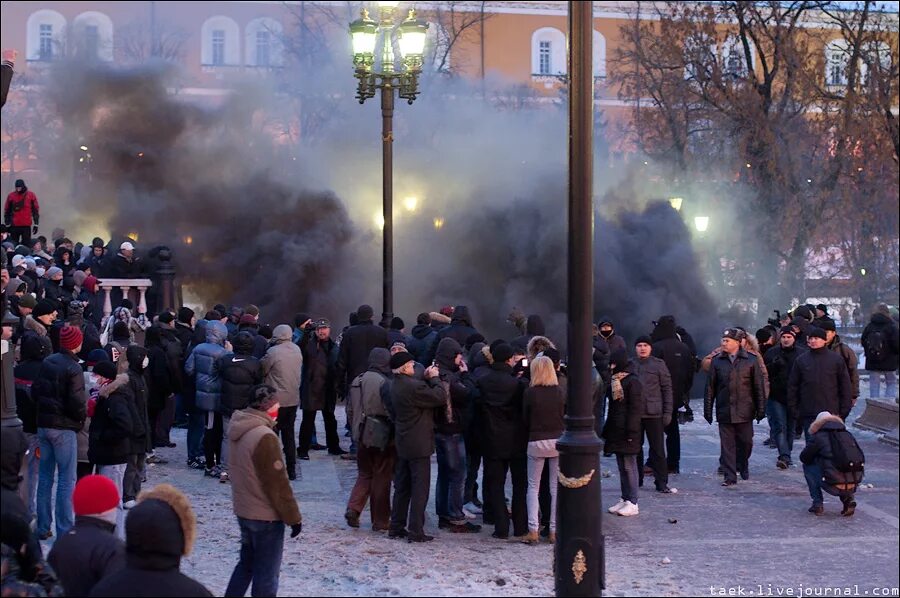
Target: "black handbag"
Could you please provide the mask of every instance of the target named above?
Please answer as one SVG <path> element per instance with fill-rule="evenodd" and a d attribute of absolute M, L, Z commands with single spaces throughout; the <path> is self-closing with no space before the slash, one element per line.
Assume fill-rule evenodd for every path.
<path fill-rule="evenodd" d="M 380 416 L 366 416 L 363 425 L 361 438 L 360 440 L 363 445 L 369 448 L 376 448 L 380 450 L 386 449 L 390 441 L 392 428 L 390 422 L 386 417 Z"/>

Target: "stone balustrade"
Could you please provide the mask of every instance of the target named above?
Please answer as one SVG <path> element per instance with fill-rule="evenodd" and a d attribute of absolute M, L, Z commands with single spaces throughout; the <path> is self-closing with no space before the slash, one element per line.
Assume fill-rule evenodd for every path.
<path fill-rule="evenodd" d="M 129 296 L 129 291 L 134 287 L 139 293 L 139 300 L 137 303 L 137 310 L 138 314 L 146 314 L 147 310 L 146 297 L 146 290 L 153 286 L 152 282 L 149 278 L 119 279 L 107 278 L 99 280 L 99 287 L 105 292 L 103 311 L 104 318 L 108 317 L 112 312 L 113 308 L 111 300 L 111 291 L 116 288 L 121 289 L 125 297 Z"/>

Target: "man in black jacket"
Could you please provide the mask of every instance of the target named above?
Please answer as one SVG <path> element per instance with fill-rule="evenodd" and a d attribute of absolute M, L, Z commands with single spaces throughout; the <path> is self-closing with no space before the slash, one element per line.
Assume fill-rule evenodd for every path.
<path fill-rule="evenodd" d="M 233 352 L 226 354 L 219 358 L 218 370 L 221 383 L 221 410 L 224 417 L 230 418 L 234 411 L 245 409 L 249 402 L 251 389 L 263 383 L 263 371 L 260 361 L 252 355 L 254 347 L 253 335 L 246 331 L 241 331 L 233 339 Z"/>
<path fill-rule="evenodd" d="M 513 348 L 524 354 L 527 350 L 529 341 L 536 336 L 545 336 L 546 332 L 544 324 L 540 315 L 532 314 L 527 317 L 525 329 L 525 334 L 514 339 L 510 343 Z"/>
<path fill-rule="evenodd" d="M 766 352 L 765 363 L 770 378 L 770 394 L 767 402 L 769 417 L 769 422 L 779 455 L 775 465 L 780 469 L 787 469 L 792 463 L 791 457 L 794 439 L 795 421 L 787 406 L 788 382 L 796 360 L 801 355 L 806 352 L 806 348 L 796 344 L 795 332 L 792 327 L 786 326 L 780 330 L 779 345 Z"/>
<path fill-rule="evenodd" d="M 881 397 L 893 399 L 897 399 L 897 371 L 900 366 L 900 331 L 896 322 L 891 318 L 889 309 L 886 305 L 880 304 L 872 315 L 861 336 L 861 343 L 865 353 L 865 368 L 869 373 L 869 398 L 876 398 Z M 883 375 L 885 387 L 882 394 L 881 379 Z"/>
<path fill-rule="evenodd" d="M 152 447 L 151 430 L 148 410 L 149 390 L 145 374 L 149 359 L 146 349 L 137 345 L 129 345 L 126 350 L 128 385 L 134 399 L 132 403 L 133 435 L 123 483 L 123 507 L 129 509 L 134 506 L 141 490 L 142 481 L 146 476 L 146 456 Z"/>
<path fill-rule="evenodd" d="M 669 473 L 679 473 L 680 457 L 680 433 L 678 411 L 686 412 L 690 398 L 689 394 L 693 383 L 695 358 L 689 347 L 680 340 L 676 332 L 676 325 L 674 316 L 661 316 L 651 336 L 653 340 L 652 355 L 664 361 L 668 369 L 671 379 L 673 397 L 672 416 L 669 425 L 665 428 L 666 440 L 666 459 Z"/>
<path fill-rule="evenodd" d="M 445 338 L 452 338 L 458 342 L 460 346 L 464 345 L 468 337 L 479 332 L 473 326 L 471 316 L 468 307 L 464 305 L 454 307 L 450 325 L 440 329 L 434 342 L 427 353 L 426 359 L 423 363 L 429 363 L 434 360 L 438 344 Z"/>
<path fill-rule="evenodd" d="M 854 494 L 863 478 L 863 471 L 861 467 L 848 471 L 842 471 L 836 463 L 837 457 L 834 448 L 843 453 L 845 459 L 852 455 L 859 455 L 864 462 L 864 458 L 855 440 L 846 428 L 842 419 L 824 410 L 816 418 L 809 427 L 810 436 L 806 446 L 800 455 L 809 491 L 813 502 L 808 511 L 817 516 L 824 515 L 824 504 L 823 489 L 830 494 L 839 496 L 843 506 L 841 514 L 847 517 L 852 516 L 857 505 L 854 499 Z"/>
<path fill-rule="evenodd" d="M 438 368 L 432 366 L 425 370 L 425 381 L 414 378 L 414 360 L 408 352 L 401 352 L 392 356 L 390 362 L 394 377 L 391 386 L 391 405 L 396 432 L 397 463 L 395 468 L 394 493 L 389 536 L 395 538 L 408 537 L 408 542 L 427 542 L 435 538 L 424 533 L 424 518 L 430 487 L 430 457 L 434 450 L 434 409 L 446 406 L 446 394 L 440 383 Z"/>
<path fill-rule="evenodd" d="M 369 305 L 361 305 L 357 311 L 358 323 L 350 327 L 343 333 L 339 348 L 339 355 L 337 369 L 337 377 L 338 389 L 341 396 L 345 396 L 350 384 L 358 375 L 367 371 L 369 354 L 373 348 L 388 348 L 388 337 L 385 329 L 373 323 L 374 310 Z"/>
<path fill-rule="evenodd" d="M 47 560 L 57 574 L 67 596 L 88 596 L 93 588 L 101 579 L 126 567 L 125 543 L 114 535 L 120 503 L 120 495 L 115 483 L 103 475 L 88 475 L 77 483 L 73 496 L 74 509 L 76 517 L 74 527 L 54 543 Z"/>
<path fill-rule="evenodd" d="M 711 359 L 706 393 L 704 403 L 704 417 L 711 426 L 713 421 L 713 407 L 719 425 L 720 445 L 721 452 L 720 461 L 725 478 L 722 485 L 727 487 L 736 485 L 738 471 L 744 480 L 749 479 L 749 459 L 752 451 L 753 431 L 752 419 L 760 421 L 765 417 L 765 391 L 760 366 L 755 356 L 749 355 L 741 346 L 745 333 L 738 328 L 730 328 L 723 331 L 722 350 Z"/>
<path fill-rule="evenodd" d="M 479 408 L 477 416 L 482 422 L 482 442 L 484 462 L 484 477 L 485 513 L 495 525 L 494 537 L 502 539 L 508 538 L 510 519 L 507 509 L 504 490 L 507 472 L 511 473 L 513 494 L 512 501 L 512 513 L 514 536 L 522 536 L 528 534 L 527 509 L 527 431 L 522 414 L 523 393 L 526 386 L 524 379 L 513 374 L 515 359 L 514 350 L 509 344 L 501 343 L 494 346 L 491 352 L 493 359 L 488 372 L 477 380 Z"/>
<path fill-rule="evenodd" d="M 654 476 L 656 491 L 663 493 L 673 493 L 668 484 L 668 472 L 666 459 L 664 430 L 669 427 L 673 419 L 673 393 L 672 380 L 668 368 L 663 360 L 652 356 L 652 339 L 647 336 L 640 336 L 635 343 L 635 352 L 637 357 L 632 364 L 633 372 L 641 382 L 645 406 L 642 421 L 641 447 L 638 458 L 639 468 L 639 485 L 643 485 L 644 470 L 643 449 L 643 437 L 647 438 L 649 446 L 648 460 Z"/>
<path fill-rule="evenodd" d="M 438 333 L 431 325 L 431 317 L 429 313 L 423 312 L 418 315 L 416 325 L 412 330 L 407 343 L 408 350 L 419 363 L 424 362 L 427 352 L 431 347 Z"/>
<path fill-rule="evenodd" d="M 87 398 L 83 373 L 76 354 L 81 350 L 83 336 L 80 329 L 66 325 L 60 331 L 60 350 L 43 361 L 38 378 L 32 388 L 38 408 L 38 436 L 40 440 L 40 459 L 37 503 L 38 513 L 37 533 L 42 540 L 52 536 L 51 497 L 55 475 L 58 469 L 59 477 L 56 500 L 56 531 L 59 538 L 74 525 L 72 498 L 77 472 L 77 432 L 82 429 L 86 415 Z"/>
<path fill-rule="evenodd" d="M 315 418 L 318 411 L 322 412 L 329 454 L 339 456 L 347 453 L 340 446 L 335 413 L 337 398 L 337 381 L 338 347 L 330 336 L 330 323 L 324 319 L 316 322 L 314 334 L 304 333 L 299 343 L 303 354 L 303 382 L 301 390 L 300 404 L 303 414 L 298 441 L 298 453 L 302 459 L 308 458 L 308 453 L 315 430 Z"/>
<path fill-rule="evenodd" d="M 840 355 L 826 348 L 827 337 L 825 331 L 817 327 L 809 327 L 807 334 L 807 342 L 810 350 L 797 358 L 789 378 L 787 399 L 789 412 L 796 419 L 800 420 L 808 443 L 810 438 L 809 427 L 820 412 L 827 411 L 845 420 L 852 408 L 852 389 L 850 376 L 845 363 Z"/>

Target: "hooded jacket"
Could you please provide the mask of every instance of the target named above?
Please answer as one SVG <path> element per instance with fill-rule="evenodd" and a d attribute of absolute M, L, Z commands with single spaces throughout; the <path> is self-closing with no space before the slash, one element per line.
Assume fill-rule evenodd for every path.
<path fill-rule="evenodd" d="M 247 408 L 251 390 L 255 386 L 261 384 L 264 378 L 261 362 L 251 354 L 254 348 L 252 339 L 238 334 L 233 341 L 234 353 L 229 353 L 219 358 L 218 369 L 221 381 L 221 414 L 231 418 L 233 411 Z"/>
<path fill-rule="evenodd" d="M 457 341 L 460 346 L 463 346 L 468 338 L 473 335 L 478 333 L 477 329 L 473 327 L 471 315 L 467 306 L 461 305 L 455 307 L 450 325 L 439 330 L 434 342 L 427 353 L 425 363 L 429 363 L 434 360 L 438 345 L 443 338 L 451 338 Z"/>
<path fill-rule="evenodd" d="M 35 399 L 38 410 L 37 424 L 39 428 L 70 430 L 77 432 L 81 430 L 86 416 L 87 397 L 82 369 L 78 362 L 77 356 L 67 350 L 51 355 L 44 360 L 36 380 L 32 386 L 32 394 Z"/>
<path fill-rule="evenodd" d="M 526 334 L 513 339 L 509 344 L 516 350 L 526 353 L 529 341 L 536 336 L 546 336 L 545 326 L 540 315 L 528 315 L 526 322 Z"/>
<path fill-rule="evenodd" d="M 203 585 L 179 572 L 181 557 L 190 554 L 196 533 L 196 518 L 186 496 L 169 484 L 163 484 L 141 494 L 138 505 L 131 509 L 126 520 L 126 567 L 100 580 L 90 594 L 99 597 L 204 597 L 213 595 Z"/>
<path fill-rule="evenodd" d="M 693 354 L 689 347 L 678 338 L 675 321 L 667 316 L 660 319 L 651 336 L 652 340 L 652 355 L 663 360 L 667 367 L 671 377 L 674 404 L 672 409 L 677 410 L 682 406 L 687 406 L 689 402 L 689 395 L 693 382 L 695 367 L 695 362 Z"/>
<path fill-rule="evenodd" d="M 54 543 L 46 560 L 57 574 L 67 596 L 89 596 L 92 589 L 100 580 L 125 568 L 126 564 L 125 543 L 115 535 L 115 525 L 96 517 L 86 516 L 76 516 L 74 526 Z"/>
<path fill-rule="evenodd" d="M 38 338 L 44 348 L 46 357 L 54 352 L 53 343 L 49 335 L 49 329 L 40 321 L 33 317 L 34 316 L 30 314 L 25 317 L 23 325 L 24 332 L 22 336 L 22 341 L 29 336 L 34 336 Z"/>
<path fill-rule="evenodd" d="M 370 354 L 368 371 L 357 377 L 350 386 L 347 405 L 347 419 L 350 424 L 353 437 L 356 442 L 360 442 L 363 424 L 366 416 L 375 416 L 390 417 L 389 405 L 391 405 L 390 384 L 392 373 L 389 366 L 390 356 L 389 350 L 381 348 L 374 348 Z"/>
<path fill-rule="evenodd" d="M 470 404 L 477 390 L 475 384 L 468 371 L 461 372 L 455 362 L 456 356 L 462 354 L 462 348 L 458 342 L 451 338 L 445 338 L 439 342 L 435 358 L 439 371 L 439 376 L 441 383 L 449 397 L 449 401 L 445 407 L 437 409 L 435 413 L 435 425 L 436 433 L 444 435 L 461 434 L 468 426 L 470 415 Z"/>
<path fill-rule="evenodd" d="M 609 335 L 604 335 L 601 330 L 600 335 L 605 340 L 609 346 L 610 355 L 620 350 L 627 350 L 627 346 L 623 337 L 617 334 L 616 334 L 614 326 Z M 612 324 L 610 320 L 606 318 L 601 318 L 600 321 L 602 323 L 606 322 Z"/>
<path fill-rule="evenodd" d="M 232 479 L 232 497 L 235 516 L 256 521 L 280 521 L 290 526 L 301 522 L 301 515 L 287 476 L 280 443 L 273 429 L 275 421 L 265 413 L 251 408 L 233 412 L 229 431 L 229 468 Z"/>
<path fill-rule="evenodd" d="M 412 330 L 407 342 L 407 349 L 417 362 L 424 363 L 427 352 L 435 341 L 438 333 L 431 325 L 423 325 L 417 324 Z"/>
<path fill-rule="evenodd" d="M 845 420 L 852 408 L 852 389 L 850 376 L 845 363 L 840 355 L 824 347 L 816 350 L 811 349 L 797 358 L 789 376 L 787 402 L 789 412 L 794 418 L 813 419 L 822 411 L 827 411 Z"/>
<path fill-rule="evenodd" d="M 842 420 L 833 414 L 828 417 L 817 419 L 809 426 L 810 439 L 800 454 L 800 461 L 806 465 L 819 464 L 822 472 L 823 489 L 830 494 L 838 496 L 852 494 L 863 478 L 863 472 L 841 472 L 835 466 L 831 443 L 831 434 L 835 435 L 834 440 L 844 447 L 845 454 L 856 449 L 855 441 L 852 435 L 846 428 Z"/>
<path fill-rule="evenodd" d="M 133 429 L 131 448 L 131 454 L 143 454 L 152 450 L 152 429 L 150 423 L 148 411 L 149 399 L 149 392 L 143 362 L 147 355 L 146 349 L 137 345 L 130 345 L 126 350 L 126 355 L 128 362 L 128 368 L 129 388 L 133 395 L 132 407 Z"/>
<path fill-rule="evenodd" d="M 134 399 L 127 374 L 119 374 L 116 379 L 100 388 L 89 430 L 88 457 L 90 462 L 99 465 L 107 465 L 124 464 L 131 453 L 131 444 L 134 433 L 133 405 Z"/>
<path fill-rule="evenodd" d="M 387 332 L 379 326 L 374 325 L 370 320 L 350 327 L 343 334 L 339 348 L 339 356 L 337 370 L 337 377 L 340 394 L 344 395 L 350 383 L 360 374 L 366 371 L 368 367 L 368 360 L 371 350 L 375 348 L 389 348 Z"/>
<path fill-rule="evenodd" d="M 190 353 L 185 363 L 185 372 L 187 376 L 195 379 L 196 397 L 196 405 L 198 409 L 205 411 L 219 411 L 221 404 L 221 382 L 218 369 L 218 360 L 227 353 L 224 346 L 227 336 L 227 330 L 220 321 L 208 322 L 205 328 L 206 342 L 197 345 Z"/>
<path fill-rule="evenodd" d="M 888 316 L 882 313 L 874 313 L 863 331 L 861 338 L 861 343 L 865 351 L 866 360 L 865 369 L 869 371 L 896 371 L 900 365 L 900 332 L 896 323 Z M 872 338 L 876 334 L 881 337 L 882 351 L 876 357 L 871 350 Z"/>
<path fill-rule="evenodd" d="M 37 434 L 37 403 L 32 391 L 34 381 L 38 378 L 43 360 L 50 353 L 44 353 L 47 349 L 37 335 L 23 337 L 20 349 L 21 362 L 15 366 L 14 371 L 16 399 L 16 413 L 23 423 L 23 432 Z"/>
<path fill-rule="evenodd" d="M 750 422 L 754 419 L 761 420 L 765 415 L 766 394 L 764 390 L 762 373 L 756 357 L 743 349 L 739 349 L 733 363 L 724 351 L 715 356 L 711 361 L 704 404 L 704 418 L 712 424 L 714 406 L 716 420 L 720 423 L 736 424 Z"/>
<path fill-rule="evenodd" d="M 303 357 L 301 349 L 292 342 L 292 331 L 288 325 L 280 325 L 275 328 L 270 346 L 261 362 L 264 379 L 265 383 L 275 388 L 279 404 L 283 407 L 293 407 L 299 405 L 302 377 Z"/>
<path fill-rule="evenodd" d="M 406 375 L 395 375 L 391 384 L 391 401 L 394 414 L 397 452 L 399 458 L 409 460 L 430 457 L 434 452 L 434 409 L 444 407 L 447 401 L 445 392 L 438 378 L 431 378 L 425 381 Z"/>

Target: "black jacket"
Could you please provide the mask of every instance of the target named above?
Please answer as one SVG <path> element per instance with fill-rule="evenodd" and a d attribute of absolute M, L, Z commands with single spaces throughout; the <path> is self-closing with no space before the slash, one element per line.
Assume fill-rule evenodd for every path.
<path fill-rule="evenodd" d="M 505 363 L 495 363 L 490 365 L 490 370 L 476 381 L 479 392 L 479 417 L 482 427 L 483 454 L 486 458 L 497 459 L 510 459 L 524 455 L 527 447 L 527 432 L 522 415 L 522 402 L 526 383 L 523 379 L 515 377 L 511 366 Z"/>
<path fill-rule="evenodd" d="M 115 380 L 100 389 L 98 398 L 90 425 L 89 434 L 88 455 L 90 462 L 99 465 L 125 464 L 131 451 L 131 443 L 135 425 L 132 406 L 134 399 L 127 374 L 120 374 Z"/>
<path fill-rule="evenodd" d="M 230 417 L 234 411 L 243 409 L 248 406 L 251 388 L 262 383 L 264 378 L 261 362 L 247 352 L 248 347 L 242 347 L 239 353 L 229 353 L 219 358 L 218 372 L 221 383 L 221 414 Z"/>
<path fill-rule="evenodd" d="M 34 381 L 38 378 L 43 360 L 46 356 L 44 352 L 46 348 L 35 334 L 22 339 L 22 344 L 20 350 L 20 356 L 22 360 L 14 369 L 17 414 L 23 423 L 23 432 L 37 434 L 37 416 L 38 412 L 36 400 L 32 392 Z"/>
<path fill-rule="evenodd" d="M 808 351 L 796 359 L 789 378 L 787 401 L 788 410 L 794 418 L 813 419 L 822 411 L 827 411 L 845 420 L 852 408 L 852 390 L 850 377 L 845 363 L 840 355 L 824 347 L 820 349 Z"/>
<path fill-rule="evenodd" d="M 176 328 L 161 325 L 158 327 L 161 338 L 161 345 L 165 351 L 171 374 L 171 389 L 173 393 L 180 393 L 183 385 L 183 363 L 186 357 L 182 344 L 182 340 L 179 336 Z"/>
<path fill-rule="evenodd" d="M 174 333 L 178 340 L 181 346 L 182 361 L 188 356 L 188 349 L 194 336 L 194 329 L 187 324 L 180 322 L 175 322 Z"/>
<path fill-rule="evenodd" d="M 460 346 L 464 346 L 466 341 L 471 336 L 479 332 L 473 327 L 471 317 L 467 306 L 457 306 L 452 317 L 450 325 L 440 329 L 426 355 L 426 359 L 423 363 L 427 365 L 434 359 L 440 341 L 446 338 L 451 338 L 457 341 Z"/>
<path fill-rule="evenodd" d="M 125 568 L 126 563 L 124 542 L 114 535 L 115 526 L 95 517 L 77 516 L 73 527 L 54 543 L 47 560 L 57 574 L 67 596 L 88 596 L 95 585 L 102 579 Z"/>
<path fill-rule="evenodd" d="M 806 465 L 819 464 L 822 470 L 823 488 L 832 495 L 851 494 L 856 489 L 855 485 L 861 482 L 863 478 L 863 472 L 841 472 L 835 466 L 831 443 L 831 434 L 835 435 L 834 440 L 844 447 L 845 454 L 855 449 L 853 437 L 839 418 L 832 416 L 826 419 L 815 422 L 810 426 L 811 439 L 800 454 L 800 461 Z M 851 489 L 835 489 L 834 484 L 848 484 Z"/>
<path fill-rule="evenodd" d="M 413 355 L 417 362 L 424 363 L 428 352 L 431 348 L 439 332 L 429 325 L 416 325 L 412 330 L 408 340 L 407 349 L 409 353 Z"/>
<path fill-rule="evenodd" d="M 434 451 L 434 409 L 446 405 L 446 395 L 438 379 L 434 378 L 424 381 L 405 375 L 395 375 L 391 385 L 391 409 L 393 413 L 396 435 L 397 457 L 408 460 L 429 457 Z"/>
<path fill-rule="evenodd" d="M 704 417 L 708 422 L 712 423 L 714 405 L 716 420 L 720 423 L 743 423 L 750 422 L 754 419 L 761 420 L 765 415 L 765 403 L 766 399 L 762 373 L 756 357 L 747 353 L 744 349 L 740 349 L 733 364 L 728 355 L 724 351 L 715 356 L 711 361 L 704 404 Z"/>
<path fill-rule="evenodd" d="M 672 417 L 673 409 L 673 388 L 671 376 L 665 362 L 661 359 L 651 356 L 645 359 L 635 359 L 632 364 L 633 372 L 640 379 L 644 395 L 644 418 L 660 418 L 667 421 Z"/>
<path fill-rule="evenodd" d="M 528 433 L 528 441 L 535 441 L 553 439 L 558 439 L 564 430 L 564 418 L 566 403 L 566 397 L 561 386 L 530 386 L 523 393 L 523 417 Z"/>
<path fill-rule="evenodd" d="M 121 279 L 135 278 L 140 276 L 141 272 L 140 262 L 136 259 L 129 261 L 121 254 L 117 254 L 104 260 L 106 271 L 102 277 L 108 278 Z"/>
<path fill-rule="evenodd" d="M 522 352 L 523 354 L 527 352 L 527 347 L 530 340 L 536 336 L 545 336 L 546 334 L 544 323 L 539 315 L 529 315 L 526 321 L 526 334 L 513 339 L 510 344 L 513 348 Z"/>
<path fill-rule="evenodd" d="M 435 410 L 435 427 L 437 433 L 447 435 L 463 433 L 467 429 L 471 415 L 471 402 L 476 390 L 475 384 L 468 372 L 460 372 L 454 362 L 457 354 L 462 354 L 462 347 L 454 339 L 446 339 L 440 342 L 435 358 L 440 374 L 441 383 L 445 391 L 449 392 L 450 400 L 450 409 L 449 413 L 446 405 Z"/>
<path fill-rule="evenodd" d="M 865 351 L 866 359 L 866 371 L 896 371 L 900 365 L 900 332 L 896 323 L 889 317 L 881 313 L 874 313 L 871 318 L 870 322 L 865 328 L 862 334 L 861 343 Z M 881 350 L 877 356 L 874 352 L 875 337 L 880 339 Z"/>
<path fill-rule="evenodd" d="M 148 389 L 142 364 L 146 351 L 142 346 L 130 345 L 126 350 L 126 357 L 130 366 L 127 372 L 129 379 L 129 387 L 134 399 L 131 404 L 132 408 L 133 430 L 130 454 L 142 454 L 150 451 L 152 447 L 152 436 L 148 412 Z"/>
<path fill-rule="evenodd" d="M 337 369 L 338 383 L 342 395 L 346 395 L 346 390 L 355 377 L 365 372 L 368 367 L 368 360 L 371 350 L 375 348 L 388 348 L 387 331 L 369 321 L 350 327 L 343 335 L 339 349 L 339 356 Z"/>
<path fill-rule="evenodd" d="M 689 403 L 689 394 L 692 386 L 695 369 L 695 361 L 694 356 L 689 347 L 677 338 L 674 327 L 667 333 L 660 332 L 662 338 L 654 342 L 652 346 L 652 355 L 664 361 L 670 374 L 673 394 L 673 409 L 677 410 Z M 656 329 L 665 328 L 662 322 Z"/>
<path fill-rule="evenodd" d="M 339 356 L 339 350 L 337 344 L 330 338 L 324 342 L 320 342 L 315 333 L 304 334 L 299 344 L 303 354 L 303 380 L 301 388 L 300 406 L 302 410 L 316 411 L 333 408 L 337 401 L 337 372 Z"/>
<path fill-rule="evenodd" d="M 786 349 L 778 345 L 770 349 L 765 353 L 765 365 L 768 372 L 770 383 L 770 398 L 782 404 L 787 404 L 788 383 L 791 371 L 797 358 L 809 350 L 805 347 L 795 344 L 791 348 Z"/>
<path fill-rule="evenodd" d="M 38 407 L 37 424 L 39 428 L 47 428 L 80 431 L 85 421 L 87 399 L 83 371 L 76 356 L 69 351 L 52 354 L 43 361 L 38 377 L 32 387 L 32 393 Z"/>
<path fill-rule="evenodd" d="M 644 410 L 644 400 L 643 391 L 639 378 L 630 373 L 621 380 L 624 395 L 621 401 L 610 400 L 602 435 L 604 442 L 604 454 L 637 454 L 641 447 L 641 421 Z"/>

